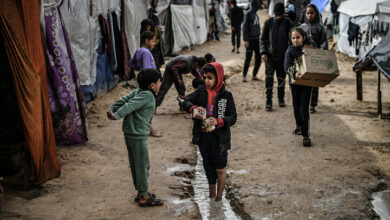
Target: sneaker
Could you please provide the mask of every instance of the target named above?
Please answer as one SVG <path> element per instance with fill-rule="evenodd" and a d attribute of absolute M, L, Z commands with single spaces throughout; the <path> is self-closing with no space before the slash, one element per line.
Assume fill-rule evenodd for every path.
<path fill-rule="evenodd" d="M 279 107 L 286 107 L 285 101 L 283 99 L 279 101 Z"/>
<path fill-rule="evenodd" d="M 248 82 L 247 78 L 244 76 L 242 81 L 244 82 Z"/>
<path fill-rule="evenodd" d="M 252 79 L 254 81 L 260 81 L 260 80 L 257 76 L 253 76 Z"/>

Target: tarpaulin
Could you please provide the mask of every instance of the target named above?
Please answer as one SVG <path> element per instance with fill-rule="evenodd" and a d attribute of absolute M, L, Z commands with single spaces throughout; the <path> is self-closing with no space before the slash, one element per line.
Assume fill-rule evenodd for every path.
<path fill-rule="evenodd" d="M 27 145 L 34 163 L 35 169 L 35 184 L 40 184 L 50 179 L 60 175 L 61 169 L 57 156 L 54 133 L 49 103 L 46 70 L 46 64 L 44 55 L 40 25 L 40 10 L 38 1 L 22 0 L 17 1 L 9 0 L 2 0 L 0 3 L 0 29 L 6 51 L 11 68 L 15 91 L 24 125 L 24 133 Z"/>

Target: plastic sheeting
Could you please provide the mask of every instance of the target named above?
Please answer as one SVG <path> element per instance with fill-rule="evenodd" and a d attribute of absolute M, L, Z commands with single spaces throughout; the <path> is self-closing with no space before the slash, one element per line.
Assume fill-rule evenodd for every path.
<path fill-rule="evenodd" d="M 101 13 L 106 17 L 108 11 L 114 11 L 118 14 L 120 7 L 120 0 L 97 0 L 93 1 L 77 0 L 63 0 L 61 8 L 61 12 L 64 18 L 64 22 L 65 28 L 68 32 L 73 54 L 76 62 L 77 69 L 79 73 L 80 81 L 81 85 L 93 85 L 96 81 L 96 65 L 98 55 L 96 51 L 98 47 L 101 34 L 98 22 L 98 17 Z M 93 16 L 89 16 L 91 12 Z"/>
<path fill-rule="evenodd" d="M 207 27 L 207 23 L 206 8 L 207 4 L 205 0 L 193 0 L 194 23 L 194 29 L 196 37 L 196 42 L 194 43 L 199 45 L 204 43 L 207 39 L 207 34 L 208 30 Z"/>
<path fill-rule="evenodd" d="M 387 78 L 390 82 L 390 31 L 388 31 L 387 34 L 367 55 L 354 66 L 354 70 L 362 68 L 364 69 L 364 68 L 373 64 L 374 63 L 381 71 Z"/>
<path fill-rule="evenodd" d="M 371 0 L 367 1 L 357 0 L 349 0 L 341 3 L 338 9 L 338 12 L 343 13 L 351 17 L 363 16 L 367 15 L 371 15 L 375 14 L 377 7 L 377 3 L 387 1 L 385 0 Z"/>
<path fill-rule="evenodd" d="M 183 5 L 171 5 L 172 21 L 172 27 L 174 35 L 175 42 L 173 48 L 174 51 L 180 51 L 182 48 L 191 46 L 191 45 L 196 43 L 195 31 L 193 26 L 194 22 L 194 16 L 190 16 L 193 14 L 192 7 L 193 6 Z"/>
<path fill-rule="evenodd" d="M 147 13 L 146 13 L 148 6 L 148 4 L 146 0 L 124 0 L 124 8 L 125 24 L 125 28 L 128 45 L 130 53 L 130 54 L 134 54 L 137 48 L 139 47 L 140 43 L 140 37 L 141 21 L 146 18 L 147 18 Z"/>
<path fill-rule="evenodd" d="M 313 0 L 311 3 L 317 6 L 318 9 L 320 13 L 323 13 L 324 9 L 325 9 L 329 2 L 329 0 Z"/>

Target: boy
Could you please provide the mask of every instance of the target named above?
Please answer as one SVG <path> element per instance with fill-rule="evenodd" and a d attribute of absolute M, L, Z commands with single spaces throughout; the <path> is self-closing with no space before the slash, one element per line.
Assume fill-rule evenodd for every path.
<path fill-rule="evenodd" d="M 150 166 L 148 148 L 148 139 L 149 129 L 155 108 L 155 96 L 158 92 L 161 84 L 161 74 L 158 73 L 156 69 L 147 68 L 141 70 L 137 76 L 137 80 L 139 84 L 139 88 L 134 90 L 129 94 L 119 99 L 116 103 L 112 105 L 107 113 L 107 117 L 111 120 L 118 120 L 124 117 L 122 129 L 125 138 L 134 186 L 138 193 L 135 200 L 142 207 L 159 206 L 164 205 L 162 201 L 158 199 L 152 194 L 148 193 L 148 181 Z"/>
<path fill-rule="evenodd" d="M 233 7 L 230 14 L 231 14 L 230 19 L 231 19 L 232 39 L 232 43 L 233 47 L 232 52 L 236 52 L 237 54 L 241 53 L 239 51 L 241 39 L 241 25 L 243 21 L 244 14 L 242 9 L 241 8 L 237 6 L 237 4 L 236 0 L 232 0 L 232 3 Z"/>
<path fill-rule="evenodd" d="M 286 74 L 284 70 L 284 59 L 285 53 L 288 47 L 289 37 L 289 30 L 294 26 L 292 22 L 288 18 L 284 16 L 284 7 L 283 3 L 277 3 L 274 7 L 274 11 L 275 17 L 269 18 L 264 24 L 264 25 L 260 41 L 260 52 L 262 55 L 262 61 L 266 63 L 266 77 L 265 84 L 267 97 L 266 104 L 266 111 L 271 111 L 272 107 L 272 99 L 274 79 L 274 73 L 276 69 L 277 80 L 278 82 L 278 98 L 280 107 L 285 107 L 284 94 L 285 96 L 285 82 Z"/>
<path fill-rule="evenodd" d="M 156 69 L 154 58 L 151 52 L 155 45 L 155 34 L 150 31 L 146 31 L 142 33 L 141 38 L 141 48 L 138 48 L 130 62 L 130 64 L 131 68 L 136 70 L 139 71 L 144 68 L 151 68 Z"/>
<path fill-rule="evenodd" d="M 141 48 L 137 49 L 133 57 L 130 62 L 130 65 L 133 70 L 135 70 L 139 71 L 144 68 L 151 68 L 156 69 L 156 67 L 153 55 L 152 55 L 151 51 L 154 47 L 156 38 L 154 33 L 150 31 L 144 31 L 141 36 Z M 162 134 L 158 134 L 153 128 L 151 125 L 150 130 L 150 134 L 148 135 L 155 137 L 162 137 Z"/>
<path fill-rule="evenodd" d="M 216 62 L 216 58 L 213 54 L 209 53 L 208 53 L 206 54 L 205 54 L 204 58 L 206 63 L 209 63 Z"/>
<path fill-rule="evenodd" d="M 226 90 L 223 81 L 224 73 L 223 66 L 219 63 L 206 64 L 203 68 L 205 75 L 205 85 L 201 85 L 196 91 L 188 95 L 188 96 L 181 105 L 187 112 L 191 113 L 194 120 L 193 133 L 193 143 L 198 145 L 203 159 L 203 163 L 209 185 L 209 196 L 217 201 L 221 201 L 226 178 L 227 152 L 231 147 L 230 140 L 231 139 L 230 126 L 234 125 L 237 117 L 235 105 L 232 94 Z M 207 112 L 202 119 L 206 120 L 199 120 L 197 112 Z M 218 187 L 216 185 L 218 178 Z"/>
<path fill-rule="evenodd" d="M 156 98 L 156 107 L 160 106 L 165 96 L 169 89 L 172 85 L 174 83 L 179 96 L 185 96 L 185 92 L 186 90 L 182 76 L 184 74 L 190 73 L 197 78 L 201 77 L 198 70 L 205 64 L 203 58 L 199 59 L 195 56 L 177 56 L 167 63 L 166 66 L 162 82 L 161 89 Z"/>
<path fill-rule="evenodd" d="M 246 49 L 246 55 L 243 72 L 243 82 L 247 82 L 246 76 L 249 68 L 253 53 L 253 50 L 255 53 L 255 64 L 254 66 L 252 80 L 260 81 L 260 79 L 256 76 L 260 67 L 261 63 L 260 52 L 259 42 L 260 34 L 260 24 L 259 19 L 256 13 L 261 8 L 262 1 L 258 0 L 251 0 L 251 6 L 247 13 L 246 13 L 244 17 L 243 28 L 243 35 L 244 45 Z"/>

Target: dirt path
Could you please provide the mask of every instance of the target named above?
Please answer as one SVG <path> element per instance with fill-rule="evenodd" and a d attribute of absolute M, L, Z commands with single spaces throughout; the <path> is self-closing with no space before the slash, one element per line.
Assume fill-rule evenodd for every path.
<path fill-rule="evenodd" d="M 228 76 L 227 89 L 233 93 L 238 111 L 238 122 L 232 129 L 232 149 L 229 153 L 229 175 L 227 189 L 229 197 L 233 199 L 236 209 L 244 218 L 261 219 L 367 219 L 375 216 L 371 210 L 370 199 L 371 192 L 386 188 L 385 184 L 381 184 L 381 179 L 390 179 L 390 121 L 377 119 L 375 115 L 376 95 L 376 72 L 368 72 L 363 76 L 364 90 L 364 102 L 355 102 L 355 75 L 352 71 L 353 61 L 341 55 L 337 55 L 342 75 L 330 85 L 320 89 L 318 113 L 311 115 L 311 131 L 313 148 L 303 148 L 300 137 L 293 136 L 294 120 L 289 88 L 286 87 L 286 108 L 277 107 L 277 101 L 274 97 L 274 112 L 265 112 L 264 67 L 263 63 L 258 74 L 263 81 L 257 82 L 241 83 L 241 73 L 245 52 L 243 48 L 240 55 L 230 53 L 230 35 L 224 35 L 220 41 L 194 47 L 189 51 L 184 51 L 183 54 L 203 55 L 207 52 L 213 53 L 224 66 Z M 199 219 L 198 208 L 194 203 L 191 181 L 194 175 L 193 170 L 196 160 L 196 147 L 190 143 L 192 121 L 187 119 L 178 110 L 175 90 L 171 89 L 153 120 L 154 127 L 164 133 L 164 138 L 149 138 L 149 144 L 151 163 L 150 190 L 165 200 L 164 206 L 156 208 L 139 208 L 133 200 L 136 193 L 133 188 L 121 126 L 121 122 L 106 120 L 105 115 L 108 106 L 130 90 L 118 85 L 112 92 L 89 104 L 89 142 L 84 145 L 58 148 L 59 156 L 63 169 L 61 177 L 47 182 L 39 188 L 26 192 L 6 188 L 6 199 L 0 214 L 1 219 Z M 383 79 L 382 93 L 385 111 L 390 112 L 390 84 Z M 189 88 L 191 79 L 187 77 L 184 81 Z M 263 12 L 261 22 L 265 16 Z"/>

